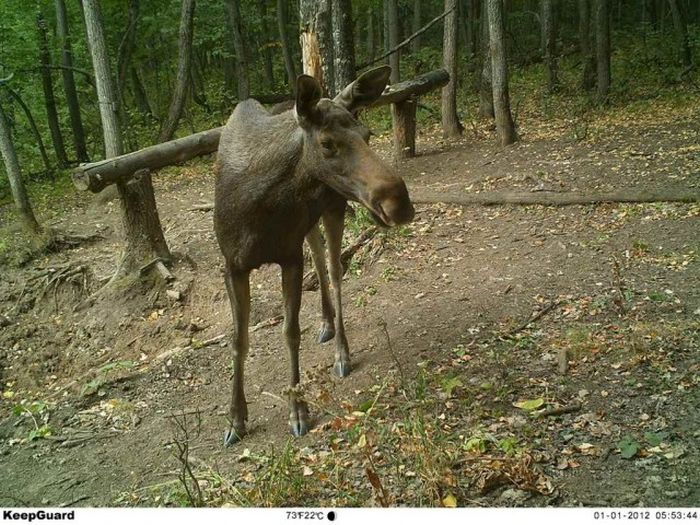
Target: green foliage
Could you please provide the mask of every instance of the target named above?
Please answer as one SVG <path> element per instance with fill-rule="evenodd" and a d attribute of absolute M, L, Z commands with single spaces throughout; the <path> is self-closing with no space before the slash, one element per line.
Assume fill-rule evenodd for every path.
<path fill-rule="evenodd" d="M 631 436 L 627 435 L 620 440 L 617 444 L 617 446 L 620 450 L 621 457 L 624 459 L 630 459 L 637 455 L 640 449 L 640 446 L 638 442 L 634 440 Z"/>

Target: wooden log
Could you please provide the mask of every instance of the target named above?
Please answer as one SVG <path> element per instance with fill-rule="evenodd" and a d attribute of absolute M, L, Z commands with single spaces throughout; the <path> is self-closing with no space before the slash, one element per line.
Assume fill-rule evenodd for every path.
<path fill-rule="evenodd" d="M 416 108 L 416 101 L 413 97 L 406 100 L 392 104 L 391 108 L 392 114 L 394 138 L 394 160 L 415 157 Z"/>
<path fill-rule="evenodd" d="M 393 103 L 401 102 L 410 98 L 425 94 L 431 91 L 442 87 L 449 83 L 450 78 L 448 72 L 443 69 L 439 69 L 424 74 L 412 79 L 387 86 L 382 95 L 369 107 L 375 107 Z"/>
<path fill-rule="evenodd" d="M 136 152 L 130 153 L 102 161 L 79 166 L 72 172 L 72 179 L 76 188 L 97 193 L 109 185 L 118 182 L 126 182 L 138 171 L 145 168 L 152 170 L 175 164 L 182 163 L 195 157 L 211 153 L 217 150 L 222 129 L 219 127 L 192 135 L 145 148 Z"/>
<path fill-rule="evenodd" d="M 606 193 L 581 194 L 577 193 L 496 191 L 490 191 L 478 193 L 446 193 L 424 190 L 410 191 L 411 201 L 418 204 L 434 204 L 477 205 L 502 205 L 506 204 L 525 205 L 542 205 L 557 206 L 580 205 L 607 203 L 641 203 L 664 202 L 678 202 L 691 203 L 700 202 L 700 191 L 688 189 L 668 190 L 641 190 L 633 188 L 628 188 Z"/>

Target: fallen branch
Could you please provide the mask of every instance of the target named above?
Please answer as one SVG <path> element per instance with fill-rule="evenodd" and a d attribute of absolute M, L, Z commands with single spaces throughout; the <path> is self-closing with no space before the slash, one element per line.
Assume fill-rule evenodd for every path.
<path fill-rule="evenodd" d="M 189 208 L 188 211 L 198 211 L 207 212 L 212 211 L 214 207 L 214 203 L 212 202 L 208 202 L 210 203 L 207 203 L 195 205 Z"/>
<path fill-rule="evenodd" d="M 511 330 L 505 334 L 500 336 L 501 339 L 508 339 L 512 338 L 520 332 L 525 329 L 531 324 L 535 322 L 540 319 L 560 304 L 560 301 L 554 301 L 549 304 L 537 312 L 532 315 L 523 323 L 517 327 Z"/>
<path fill-rule="evenodd" d="M 352 257 L 370 240 L 374 237 L 378 230 L 377 226 L 371 226 L 360 233 L 353 243 L 342 251 L 341 256 L 341 263 L 344 276 L 347 271 Z M 319 285 L 318 277 L 314 268 L 305 274 L 302 287 L 303 291 L 312 291 L 317 290 Z"/>
<path fill-rule="evenodd" d="M 579 411 L 581 408 L 581 404 L 577 402 L 571 404 L 553 408 L 546 409 L 541 411 L 537 413 L 537 417 L 540 418 L 551 416 L 555 416 Z"/>
<path fill-rule="evenodd" d="M 272 327 L 278 325 L 283 321 L 284 317 L 283 315 L 278 315 L 258 323 L 252 327 L 249 328 L 249 333 L 253 333 L 264 328 Z"/>
<path fill-rule="evenodd" d="M 684 202 L 689 203 L 700 202 L 700 193 L 696 190 L 689 189 L 683 190 L 641 190 L 633 188 L 629 188 L 607 193 L 596 193 L 585 195 L 576 193 L 540 192 L 491 191 L 471 194 L 463 193 L 443 193 L 417 189 L 410 192 L 412 202 L 422 204 L 491 205 L 516 204 L 521 205 L 544 205 L 559 206 L 610 203 Z"/>
<path fill-rule="evenodd" d="M 379 62 L 402 49 L 402 48 L 406 46 L 413 40 L 431 28 L 432 26 L 452 12 L 456 8 L 449 9 L 436 17 L 420 29 L 408 37 L 393 48 L 382 55 L 358 66 L 354 69 L 358 71 L 368 66 Z"/>

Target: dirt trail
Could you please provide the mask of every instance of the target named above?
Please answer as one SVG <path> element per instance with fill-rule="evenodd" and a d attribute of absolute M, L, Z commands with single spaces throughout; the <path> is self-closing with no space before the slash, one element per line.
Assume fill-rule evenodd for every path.
<path fill-rule="evenodd" d="M 302 311 L 302 372 L 309 384 L 355 406 L 390 374 L 414 375 L 430 362 L 432 377 L 457 374 L 459 383 L 443 403 L 462 406 L 446 417 L 453 431 L 468 438 L 475 430 L 513 436 L 535 453 L 556 490 L 548 496 L 531 495 L 505 485 L 468 496 L 473 505 L 700 505 L 698 413 L 700 282 L 698 205 L 578 206 L 567 208 L 418 206 L 416 221 L 407 229 L 377 238 L 373 248 L 379 255 L 353 267 L 344 284 L 346 320 L 353 359 L 351 381 L 332 377 L 332 343 L 320 346 L 315 340 L 319 323 L 318 292 L 304 293 Z M 247 365 L 250 436 L 236 449 L 221 448 L 230 388 L 230 357 L 224 342 L 197 349 L 199 343 L 228 332 L 231 320 L 209 213 L 190 210 L 194 204 L 211 200 L 213 187 L 209 164 L 197 164 L 154 178 L 166 238 L 180 258 L 174 270 L 181 282 L 182 301 L 171 300 L 163 293 L 134 294 L 75 314 L 71 310 L 83 291 L 71 284 L 41 298 L 33 308 L 20 293 L 30 276 L 44 268 L 82 261 L 90 265 L 95 280 L 108 276 L 119 253 L 117 209 L 91 210 L 81 206 L 64 219 L 63 226 L 79 223 L 84 232 L 101 231 L 106 239 L 11 270 L 0 288 L 0 311 L 7 311 L 12 324 L 0 330 L 0 385 L 6 393 L 0 425 L 0 505 L 104 505 L 159 502 L 144 496 L 177 478 L 178 466 L 171 443 L 176 432 L 171 415 L 179 411 L 201 411 L 201 431 L 192 441 L 195 462 L 234 478 L 243 466 L 240 456 L 246 448 L 255 454 L 287 443 L 286 405 L 282 400 L 288 374 L 287 358 L 279 325 L 254 331 Z M 455 190 L 608 191 L 621 187 L 666 188 L 670 185 L 698 189 L 700 156 L 691 118 L 670 124 L 652 124 L 621 140 L 616 129 L 609 140 L 579 144 L 560 139 L 534 140 L 503 150 L 484 140 L 442 143 L 429 134 L 418 143 L 423 155 L 399 166 L 403 176 L 417 187 Z M 274 266 L 253 273 L 251 326 L 281 314 L 280 274 Z M 544 421 L 533 431 L 513 402 L 542 395 L 552 400 L 580 402 L 582 410 Z M 11 414 L 20 399 L 51 401 L 48 420 L 53 436 L 27 442 L 32 419 Z M 321 447 L 328 439 L 335 408 L 325 413 L 316 407 L 316 431 L 293 443 L 297 450 Z M 505 334 L 554 300 L 558 305 L 515 338 L 491 338 L 491 334 Z M 58 386 L 106 363 L 113 363 L 55 399 L 50 399 Z M 633 459 L 624 459 L 617 445 L 629 434 L 640 449 Z M 165 351 L 190 346 L 194 347 L 135 374 Z M 563 377 L 557 373 L 558 349 L 568 348 L 569 370 Z M 358 489 L 372 494 L 366 477 Z"/>

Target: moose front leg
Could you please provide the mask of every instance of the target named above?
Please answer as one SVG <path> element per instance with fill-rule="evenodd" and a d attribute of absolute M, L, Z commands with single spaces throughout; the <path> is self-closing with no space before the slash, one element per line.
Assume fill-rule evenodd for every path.
<path fill-rule="evenodd" d="M 307 433 L 310 427 L 307 404 L 300 397 L 298 389 L 300 380 L 299 359 L 300 337 L 299 314 L 301 301 L 303 274 L 303 259 L 300 254 L 299 263 L 282 266 L 282 282 L 285 312 L 284 331 L 290 357 L 290 366 L 291 376 L 289 398 L 290 415 L 289 420 L 290 428 L 293 435 L 298 437 Z"/>
<path fill-rule="evenodd" d="M 342 378 L 347 376 L 350 372 L 350 357 L 344 325 L 342 310 L 342 300 L 341 285 L 343 277 L 343 269 L 341 259 L 342 240 L 344 228 L 345 205 L 337 209 L 332 209 L 323 214 L 323 219 L 327 240 L 330 265 L 330 275 L 335 297 L 336 316 L 335 320 L 336 344 L 334 371 L 337 376 Z"/>
<path fill-rule="evenodd" d="M 312 258 L 316 272 L 318 277 L 321 300 L 322 318 L 322 325 L 320 330 L 318 339 L 320 343 L 328 342 L 335 336 L 334 321 L 335 314 L 331 300 L 329 289 L 328 274 L 326 265 L 325 254 L 321 232 L 318 223 L 309 231 L 306 237 L 307 242 L 310 248 Z"/>
<path fill-rule="evenodd" d="M 249 346 L 248 332 L 249 322 L 250 300 L 249 272 L 235 272 L 227 262 L 225 281 L 234 319 L 234 331 L 231 341 L 231 345 L 233 356 L 234 374 L 232 388 L 232 396 L 230 410 L 230 429 L 226 432 L 224 440 L 225 446 L 229 446 L 239 441 L 246 434 L 245 422 L 248 417 L 247 405 L 244 390 L 244 365 Z"/>

